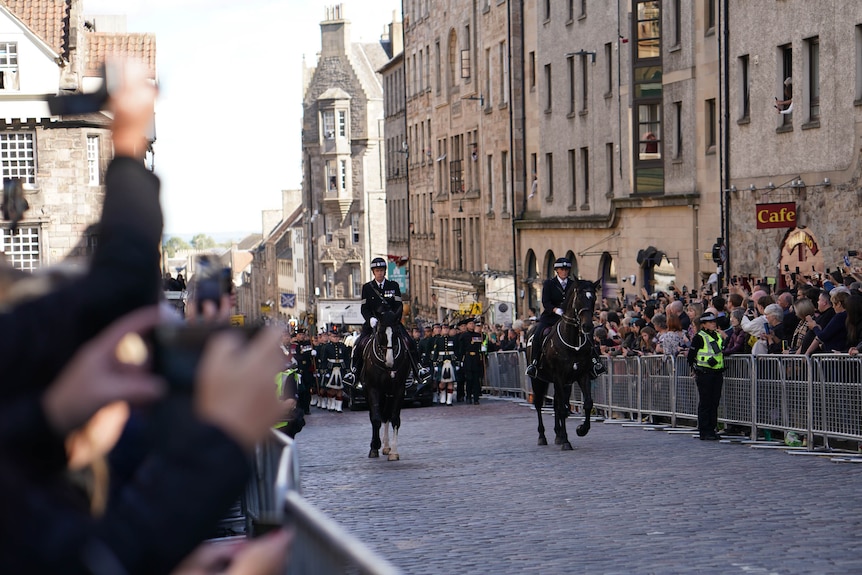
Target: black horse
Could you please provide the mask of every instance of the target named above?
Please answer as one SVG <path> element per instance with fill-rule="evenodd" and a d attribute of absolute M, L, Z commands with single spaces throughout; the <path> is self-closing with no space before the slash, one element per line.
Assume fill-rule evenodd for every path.
<path fill-rule="evenodd" d="M 578 280 L 575 288 L 569 291 L 563 304 L 564 314 L 552 328 L 543 345 L 543 357 L 538 367 L 537 377 L 531 378 L 533 393 L 533 402 L 538 418 L 538 445 L 547 445 L 542 417 L 542 410 L 549 384 L 554 384 L 555 444 L 562 446 L 562 450 L 573 450 L 566 431 L 566 419 L 569 414 L 569 400 L 574 382 L 577 381 L 583 395 L 585 420 L 576 430 L 578 436 L 584 437 L 590 430 L 590 415 L 593 405 L 591 393 L 591 381 L 593 312 L 600 283 Z M 541 337 L 543 334 L 534 334 L 534 328 L 528 332 L 527 359 L 529 364 L 532 337 Z"/>
<path fill-rule="evenodd" d="M 380 430 L 381 424 L 385 424 L 383 434 L 383 454 L 388 456 L 388 461 L 395 461 L 400 459 L 397 448 L 397 436 L 401 424 L 400 415 L 405 389 L 405 383 L 411 367 L 406 346 L 399 334 L 400 324 L 386 314 L 382 314 L 363 352 L 363 367 L 360 376 L 369 410 L 369 415 L 372 426 L 372 439 L 368 458 L 378 458 L 381 445 Z M 389 433 L 390 424 L 393 430 L 392 444 L 390 448 Z"/>

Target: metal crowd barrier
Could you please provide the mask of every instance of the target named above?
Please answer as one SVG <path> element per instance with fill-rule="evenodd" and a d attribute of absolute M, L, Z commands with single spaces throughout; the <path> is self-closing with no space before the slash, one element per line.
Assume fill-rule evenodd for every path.
<path fill-rule="evenodd" d="M 801 355 L 736 355 L 725 358 L 724 384 L 718 420 L 727 425 L 750 427 L 751 440 L 757 439 L 759 431 L 795 432 L 806 437 L 808 449 L 813 451 L 816 437 L 828 449 L 830 440 L 862 441 L 862 356 L 851 357 L 845 353 L 809 356 Z M 609 417 L 626 414 L 633 419 L 642 420 L 663 416 L 676 426 L 677 420 L 696 421 L 698 396 L 694 378 L 684 356 L 670 357 L 656 355 L 652 356 L 602 358 L 609 372 L 591 383 L 595 409 Z M 494 352 L 489 355 L 485 390 L 498 390 L 515 388 L 513 381 L 520 381 L 519 390 L 513 393 L 529 401 L 532 395 L 529 379 L 523 375 L 526 366 L 523 352 Z M 576 408 L 584 406 L 580 390 L 575 384 L 570 400 Z M 512 359 L 495 357 L 506 354 L 518 354 L 518 363 Z M 548 391 L 549 403 L 553 397 L 553 388 Z"/>
<path fill-rule="evenodd" d="M 524 351 L 499 351 L 490 353 L 487 357 L 485 377 L 483 385 L 483 393 L 488 393 L 495 396 L 506 397 L 518 397 L 527 400 L 529 392 L 524 386 L 525 382 L 524 372 L 526 368 L 526 360 Z"/>
<path fill-rule="evenodd" d="M 292 527 L 295 533 L 288 564 L 285 571 L 285 575 L 297 575 L 311 573 L 318 575 L 356 574 L 361 575 L 397 575 L 401 572 L 388 561 L 374 552 L 303 498 L 301 492 L 298 456 L 293 440 L 279 431 L 273 430 L 266 441 L 257 446 L 253 466 L 253 474 L 243 497 L 243 506 L 247 520 L 247 534 L 252 537 L 272 527 Z"/>

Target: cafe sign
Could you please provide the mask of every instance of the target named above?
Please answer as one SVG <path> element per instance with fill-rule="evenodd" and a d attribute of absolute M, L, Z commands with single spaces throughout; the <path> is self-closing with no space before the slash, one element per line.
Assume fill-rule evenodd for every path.
<path fill-rule="evenodd" d="M 792 228 L 796 227 L 796 203 L 769 203 L 767 204 L 756 204 L 757 229 L 782 228 Z"/>

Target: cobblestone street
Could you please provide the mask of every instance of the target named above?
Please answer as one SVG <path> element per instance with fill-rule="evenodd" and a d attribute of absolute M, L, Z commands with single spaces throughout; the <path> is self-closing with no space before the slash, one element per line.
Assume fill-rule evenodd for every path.
<path fill-rule="evenodd" d="M 585 439 L 574 436 L 575 419 L 568 422 L 573 452 L 561 452 L 557 446 L 537 447 L 536 414 L 530 407 L 513 401 L 489 399 L 478 405 L 404 409 L 399 443 L 400 461 L 367 458 L 371 432 L 367 412 L 336 414 L 313 409 L 298 440 L 304 497 L 407 573 L 711 573 L 862 573 L 858 542 L 862 532 L 862 465 L 831 462 L 828 457 L 789 455 L 785 450 L 755 449 L 745 445 L 700 441 L 684 435 L 597 421 Z M 553 443 L 553 416 L 545 414 L 549 442 Z"/>

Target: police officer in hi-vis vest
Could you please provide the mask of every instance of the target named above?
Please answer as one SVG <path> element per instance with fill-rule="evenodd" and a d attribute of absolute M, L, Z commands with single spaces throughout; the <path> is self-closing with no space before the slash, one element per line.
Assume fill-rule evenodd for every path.
<path fill-rule="evenodd" d="M 724 342 L 722 332 L 717 329 L 716 316 L 710 311 L 700 317 L 701 329 L 694 337 L 688 352 L 687 360 L 694 374 L 699 396 L 697 411 L 699 438 L 703 440 L 720 440 L 717 434 L 718 412 L 723 383 L 724 359 L 722 350 Z"/>

